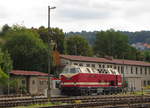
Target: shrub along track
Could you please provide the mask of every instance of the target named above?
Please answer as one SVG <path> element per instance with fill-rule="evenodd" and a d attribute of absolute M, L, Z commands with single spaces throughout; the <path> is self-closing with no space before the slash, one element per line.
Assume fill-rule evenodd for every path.
<path fill-rule="evenodd" d="M 49 100 L 49 99 L 42 97 L 33 97 L 29 96 L 25 97 L 1 98 L 0 99 L 0 107 L 10 107 L 21 106 L 25 106 L 33 104 L 41 104 L 49 102 L 49 101 L 53 103 L 58 103 L 58 102 L 62 103 L 66 103 L 68 105 L 63 105 L 44 107 L 42 108 L 78 108 L 83 107 L 81 108 L 89 107 L 93 107 L 102 106 L 104 108 L 106 108 L 114 106 L 121 106 L 117 108 L 123 107 L 121 108 L 127 108 L 129 105 L 132 108 L 133 108 L 133 104 L 134 106 L 136 108 L 135 106 L 144 105 L 149 105 L 147 108 L 150 108 L 150 107 L 149 103 L 150 103 L 150 96 L 148 95 L 140 96 L 126 95 L 128 96 L 118 95 L 104 95 L 100 96 L 87 96 L 69 97 L 54 97 Z M 141 108 L 140 106 L 139 108 Z"/>

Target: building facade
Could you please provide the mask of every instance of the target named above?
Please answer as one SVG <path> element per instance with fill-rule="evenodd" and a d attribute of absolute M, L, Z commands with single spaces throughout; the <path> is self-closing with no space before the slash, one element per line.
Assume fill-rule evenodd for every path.
<path fill-rule="evenodd" d="M 118 70 L 121 75 L 122 73 L 123 78 L 128 82 L 128 90 L 136 90 L 136 91 L 140 90 L 144 87 L 150 85 L 150 63 L 142 61 L 128 60 L 118 59 L 114 59 L 109 57 L 105 58 L 88 57 L 82 56 L 64 55 L 60 55 L 61 59 L 61 64 L 64 65 L 77 65 L 82 66 L 93 67 L 97 69 L 98 70 L 102 68 L 113 68 Z"/>
<path fill-rule="evenodd" d="M 12 70 L 14 71 L 10 72 L 11 78 L 11 80 L 16 80 L 17 82 L 17 84 L 15 88 L 16 90 L 14 91 L 21 93 L 21 92 L 24 93 L 28 93 L 32 95 L 47 95 L 48 83 L 48 74 L 46 73 L 34 71 L 30 71 L 18 70 Z M 56 78 L 52 78 L 51 76 L 51 88 L 52 90 L 58 88 L 58 83 L 59 85 L 60 80 Z"/>

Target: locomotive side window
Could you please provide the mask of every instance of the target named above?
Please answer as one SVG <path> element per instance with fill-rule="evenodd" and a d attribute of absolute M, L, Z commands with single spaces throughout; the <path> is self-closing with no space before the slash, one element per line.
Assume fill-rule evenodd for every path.
<path fill-rule="evenodd" d="M 104 73 L 108 74 L 109 73 L 105 70 L 104 69 Z"/>
<path fill-rule="evenodd" d="M 96 69 L 92 68 L 93 73 L 98 73 L 98 71 Z"/>
<path fill-rule="evenodd" d="M 90 69 L 88 68 L 86 68 L 88 73 L 91 73 Z"/>
<path fill-rule="evenodd" d="M 101 68 L 100 73 L 104 73 L 104 69 L 102 69 Z"/>
<path fill-rule="evenodd" d="M 111 69 L 110 68 L 111 74 L 116 74 L 115 71 L 114 71 Z"/>

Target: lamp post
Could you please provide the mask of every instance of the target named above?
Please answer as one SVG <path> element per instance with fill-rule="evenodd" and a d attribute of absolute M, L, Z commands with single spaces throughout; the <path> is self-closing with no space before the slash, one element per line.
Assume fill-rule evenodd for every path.
<path fill-rule="evenodd" d="M 51 9 L 55 9 L 57 7 L 52 7 L 48 6 L 48 35 L 49 33 L 48 38 L 48 85 L 47 96 L 50 100 L 51 94 L 51 88 L 50 77 L 51 77 L 50 73 L 51 69 L 51 60 L 50 62 L 51 58 L 51 54 L 50 56 L 51 50 L 51 41 L 50 36 L 51 32 L 50 27 L 50 11 Z"/>

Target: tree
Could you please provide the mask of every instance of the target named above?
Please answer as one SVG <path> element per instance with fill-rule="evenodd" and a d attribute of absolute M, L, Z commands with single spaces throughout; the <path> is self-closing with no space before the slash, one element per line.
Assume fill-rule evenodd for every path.
<path fill-rule="evenodd" d="M 0 87 L 5 87 L 3 86 L 7 85 L 8 78 L 9 78 L 8 74 L 5 73 L 5 71 L 4 73 L 0 67 Z"/>
<path fill-rule="evenodd" d="M 9 53 L 7 52 L 9 51 L 3 51 L 3 53 L 0 49 L 0 68 L 3 72 L 7 73 L 11 72 L 11 71 L 13 67 L 13 63 Z"/>
<path fill-rule="evenodd" d="M 10 57 L 10 56 L 7 51 L 3 51 L 3 53 L 1 49 L 0 51 L 0 89 L 1 89 L 7 85 L 8 80 L 9 76 L 8 73 L 11 72 L 12 68 L 12 61 Z"/>
<path fill-rule="evenodd" d="M 129 45 L 126 50 L 127 50 L 124 54 L 124 58 L 127 59 L 134 60 L 138 60 L 143 61 L 144 60 L 144 56 L 142 52 L 133 47 Z"/>
<path fill-rule="evenodd" d="M 144 54 L 144 60 L 150 62 L 150 51 L 148 50 L 143 52 Z"/>
<path fill-rule="evenodd" d="M 0 36 L 2 36 L 6 33 L 12 28 L 8 26 L 10 25 L 6 24 L 4 25 L 3 25 L 1 33 L 0 31 Z"/>
<path fill-rule="evenodd" d="M 94 46 L 95 55 L 102 57 L 107 56 L 105 55 L 109 56 L 113 56 L 115 58 L 123 58 L 125 52 L 126 54 L 127 50 L 127 49 L 129 45 L 128 42 L 128 37 L 126 35 L 122 34 L 119 32 L 117 32 L 111 29 L 112 30 L 107 30 L 106 32 L 102 31 L 97 33 L 96 38 L 96 40 Z"/>
<path fill-rule="evenodd" d="M 48 53 L 47 51 L 47 47 L 39 37 L 39 35 L 37 33 L 27 29 L 23 28 L 15 28 L 15 29 L 10 32 L 9 32 L 6 34 L 7 40 L 5 44 L 4 45 L 4 49 L 8 50 L 13 60 L 13 65 L 14 69 L 23 70 L 29 70 L 40 71 L 47 72 L 47 57 Z"/>
<path fill-rule="evenodd" d="M 48 43 L 48 38 L 50 38 L 50 39 L 54 41 L 52 42 L 56 43 L 56 46 L 54 46 L 58 48 L 56 49 L 60 52 L 58 53 L 64 54 L 65 52 L 65 45 L 64 40 L 65 42 L 64 38 L 65 40 L 65 35 L 62 29 L 56 28 L 52 28 L 50 29 L 50 33 L 48 33 L 48 29 L 42 26 L 37 30 L 39 34 L 41 39 L 46 43 Z"/>
<path fill-rule="evenodd" d="M 76 35 L 72 36 L 71 36 L 67 38 L 66 39 L 67 53 L 71 55 L 75 55 L 88 56 L 92 56 L 93 52 L 92 54 L 92 50 L 88 43 L 86 39 L 85 40 L 82 36 Z"/>

